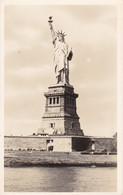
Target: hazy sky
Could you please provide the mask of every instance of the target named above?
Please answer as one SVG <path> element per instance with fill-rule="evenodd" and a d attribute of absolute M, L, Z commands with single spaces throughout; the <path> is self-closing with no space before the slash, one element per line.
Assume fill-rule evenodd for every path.
<path fill-rule="evenodd" d="M 5 135 L 29 135 L 37 131 L 41 124 L 41 118 L 44 112 L 45 106 L 45 101 L 44 92 L 47 92 L 48 86 L 55 83 L 55 78 L 53 62 L 53 49 L 52 40 L 48 23 L 48 17 L 53 15 L 53 24 L 55 29 L 63 30 L 67 34 L 66 41 L 69 46 L 73 48 L 73 58 L 70 64 L 70 84 L 74 86 L 75 93 L 79 93 L 79 96 L 77 100 L 77 112 L 80 118 L 81 127 L 86 135 L 111 136 L 116 132 L 116 108 L 117 72 L 117 19 L 116 6 L 110 5 L 55 5 L 48 6 L 34 5 L 32 6 L 26 5 L 10 5 L 5 7 Z"/>

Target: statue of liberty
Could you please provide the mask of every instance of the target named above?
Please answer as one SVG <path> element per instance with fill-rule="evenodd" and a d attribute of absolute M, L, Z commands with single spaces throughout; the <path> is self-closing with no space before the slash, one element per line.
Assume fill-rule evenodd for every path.
<path fill-rule="evenodd" d="M 50 28 L 52 37 L 53 38 L 54 52 L 54 61 L 55 67 L 56 81 L 57 85 L 59 83 L 69 84 L 69 62 L 72 58 L 73 54 L 71 49 L 69 47 L 65 41 L 65 36 L 67 35 L 61 31 L 60 33 L 59 31 L 57 32 L 54 31 L 52 23 L 53 21 L 52 22 L 52 17 L 49 17 L 49 22 L 48 20 Z"/>

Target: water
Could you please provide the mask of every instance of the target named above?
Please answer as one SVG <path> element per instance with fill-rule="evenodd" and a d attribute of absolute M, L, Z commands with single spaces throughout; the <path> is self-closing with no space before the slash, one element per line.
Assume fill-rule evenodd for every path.
<path fill-rule="evenodd" d="M 5 192 L 116 192 L 117 176 L 117 168 L 111 168 L 107 167 L 103 168 L 81 167 L 33 167 L 29 168 L 25 167 L 27 168 L 5 168 Z"/>

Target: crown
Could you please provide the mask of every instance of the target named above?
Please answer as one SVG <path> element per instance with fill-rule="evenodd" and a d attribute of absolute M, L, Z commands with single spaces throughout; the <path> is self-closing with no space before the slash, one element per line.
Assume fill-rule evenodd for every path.
<path fill-rule="evenodd" d="M 64 31 L 63 33 L 61 29 L 61 32 L 57 30 L 56 34 L 57 32 L 57 35 L 67 36 L 66 35 Z"/>

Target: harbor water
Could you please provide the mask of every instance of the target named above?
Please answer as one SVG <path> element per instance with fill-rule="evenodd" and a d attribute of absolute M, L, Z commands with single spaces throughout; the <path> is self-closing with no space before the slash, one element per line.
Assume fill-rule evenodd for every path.
<path fill-rule="evenodd" d="M 6 167 L 5 170 L 4 175 L 5 179 L 4 186 L 4 191 L 7 192 L 116 192 L 117 190 L 117 168 L 115 167 L 28 167 L 14 168 Z"/>

